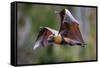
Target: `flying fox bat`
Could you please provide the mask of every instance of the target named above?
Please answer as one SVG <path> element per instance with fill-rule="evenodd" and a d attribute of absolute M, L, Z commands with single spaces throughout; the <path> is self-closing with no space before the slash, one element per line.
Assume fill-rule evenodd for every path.
<path fill-rule="evenodd" d="M 59 44 L 59 45 L 62 44 L 77 45 L 79 45 L 83 47 L 85 46 L 85 44 L 80 31 L 79 28 L 79 24 L 77 20 L 73 17 L 69 10 L 65 9 L 64 9 L 60 12 L 59 13 L 61 21 L 61 25 L 59 31 L 57 31 L 48 27 L 45 27 L 41 28 L 40 32 L 39 33 L 34 46 L 33 49 L 35 49 L 41 46 L 47 47 L 48 45 L 52 43 Z"/>

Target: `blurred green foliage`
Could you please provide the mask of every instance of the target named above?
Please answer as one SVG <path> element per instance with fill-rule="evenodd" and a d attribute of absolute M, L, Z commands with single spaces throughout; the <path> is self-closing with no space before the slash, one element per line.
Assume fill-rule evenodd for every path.
<path fill-rule="evenodd" d="M 88 28 L 88 35 L 87 35 L 85 40 L 87 45 L 86 46 L 85 48 L 79 47 L 81 46 L 75 46 L 61 45 L 53 44 L 55 45 L 50 45 L 47 47 L 46 48 L 42 47 L 38 48 L 39 49 L 33 50 L 33 48 L 34 44 L 40 30 L 40 26 L 53 28 L 54 29 L 59 30 L 60 24 L 59 15 L 55 14 L 55 11 L 58 10 L 63 10 L 61 9 L 66 8 L 74 11 L 72 12 L 74 13 L 75 8 L 71 6 L 60 6 L 50 5 L 28 4 L 18 3 L 17 6 L 17 15 L 18 23 L 17 21 L 18 27 L 17 25 L 18 31 L 18 40 L 17 51 L 18 64 L 32 64 L 49 63 L 65 62 L 80 61 L 85 61 L 92 60 L 96 60 L 96 8 L 93 8 L 89 7 L 87 12 L 90 13 L 87 16 L 88 22 L 87 20 Z M 81 25 L 84 27 L 83 29 L 84 31 L 85 26 Z M 82 6 L 81 9 L 83 8 Z M 84 24 L 83 21 L 82 23 Z"/>

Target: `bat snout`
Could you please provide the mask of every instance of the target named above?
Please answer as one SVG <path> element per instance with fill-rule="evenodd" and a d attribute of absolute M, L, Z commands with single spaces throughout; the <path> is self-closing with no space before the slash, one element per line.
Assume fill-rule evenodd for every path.
<path fill-rule="evenodd" d="M 47 39 L 48 43 L 52 43 L 54 41 L 50 38 Z"/>

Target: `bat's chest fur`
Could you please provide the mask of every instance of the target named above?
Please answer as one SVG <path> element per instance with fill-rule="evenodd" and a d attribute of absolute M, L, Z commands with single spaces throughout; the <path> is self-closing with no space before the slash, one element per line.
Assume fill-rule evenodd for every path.
<path fill-rule="evenodd" d="M 54 41 L 54 43 L 59 44 L 67 44 L 72 41 L 70 40 L 72 39 L 62 37 L 60 34 L 59 35 L 55 35 L 53 39 Z M 66 43 L 65 41 L 66 39 Z"/>
<path fill-rule="evenodd" d="M 54 38 L 54 43 L 59 44 L 62 42 L 62 37 L 59 33 L 58 35 L 55 35 Z"/>

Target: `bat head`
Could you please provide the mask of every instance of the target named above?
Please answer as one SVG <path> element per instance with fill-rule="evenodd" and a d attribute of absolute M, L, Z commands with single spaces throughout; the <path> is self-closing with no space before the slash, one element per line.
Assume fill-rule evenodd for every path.
<path fill-rule="evenodd" d="M 62 42 L 62 38 L 60 34 L 52 34 L 48 37 L 48 41 L 49 43 L 53 43 L 60 44 Z"/>
<path fill-rule="evenodd" d="M 59 13 L 61 20 L 61 22 L 65 22 L 69 23 L 74 22 L 78 23 L 78 21 L 74 18 L 69 10 L 65 9 L 64 9 Z"/>
<path fill-rule="evenodd" d="M 48 40 L 47 38 L 48 43 L 53 43 L 54 41 L 53 42 L 54 34 L 51 34 L 48 38 Z"/>

